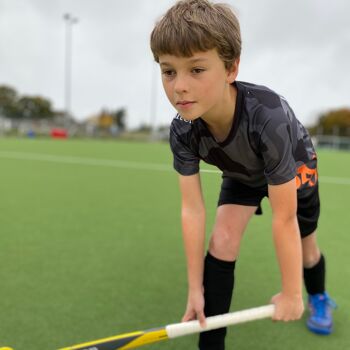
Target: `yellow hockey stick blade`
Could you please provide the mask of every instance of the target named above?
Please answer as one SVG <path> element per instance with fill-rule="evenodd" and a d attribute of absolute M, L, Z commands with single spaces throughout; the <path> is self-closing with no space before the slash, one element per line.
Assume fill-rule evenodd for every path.
<path fill-rule="evenodd" d="M 118 349 L 123 350 L 136 348 L 144 345 L 178 337 L 202 332 L 220 328 L 232 325 L 271 317 L 274 312 L 275 308 L 274 304 L 258 307 L 216 316 L 206 317 L 206 327 L 201 327 L 198 320 L 181 323 L 167 325 L 165 327 L 130 333 L 80 344 L 71 347 L 67 347 L 59 350 L 116 350 Z"/>
<path fill-rule="evenodd" d="M 119 349 L 121 350 L 132 349 L 134 348 L 168 339 L 168 337 L 165 328 L 158 328 L 156 329 L 151 329 L 146 331 L 142 331 L 134 332 L 97 340 L 85 343 L 79 344 L 73 346 L 60 349 L 61 350 L 115 350 Z"/>

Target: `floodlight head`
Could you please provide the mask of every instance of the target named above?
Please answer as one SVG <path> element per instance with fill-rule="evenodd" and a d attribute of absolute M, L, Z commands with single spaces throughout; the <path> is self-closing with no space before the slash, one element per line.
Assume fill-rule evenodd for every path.
<path fill-rule="evenodd" d="M 77 17 L 73 17 L 70 13 L 65 13 L 63 16 L 64 20 L 65 20 L 71 24 L 75 24 L 78 23 L 78 19 Z"/>

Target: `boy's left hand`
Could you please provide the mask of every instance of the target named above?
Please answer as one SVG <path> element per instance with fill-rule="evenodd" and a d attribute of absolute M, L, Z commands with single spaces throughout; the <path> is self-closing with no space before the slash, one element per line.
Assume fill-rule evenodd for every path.
<path fill-rule="evenodd" d="M 294 296 L 286 295 L 285 293 L 281 292 L 272 297 L 271 301 L 275 306 L 275 312 L 272 319 L 276 321 L 292 321 L 297 320 L 301 318 L 304 310 L 304 305 L 303 301 L 302 296 Z"/>

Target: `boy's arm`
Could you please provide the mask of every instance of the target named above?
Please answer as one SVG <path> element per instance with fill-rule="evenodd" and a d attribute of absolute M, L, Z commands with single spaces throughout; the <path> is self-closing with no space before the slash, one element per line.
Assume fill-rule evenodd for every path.
<path fill-rule="evenodd" d="M 268 185 L 269 197 L 273 214 L 272 224 L 274 243 L 281 273 L 282 285 L 282 291 L 274 297 L 272 301 L 276 304 L 276 311 L 273 319 L 286 321 L 299 319 L 302 315 L 304 309 L 302 298 L 302 258 L 301 241 L 296 213 L 297 211 L 297 195 L 295 178 L 290 181 L 281 185 Z"/>
<path fill-rule="evenodd" d="M 180 189 L 182 197 L 182 204 L 181 215 L 185 252 L 187 260 L 188 284 L 188 302 L 186 311 L 182 321 L 187 321 L 193 319 L 198 319 L 203 326 L 205 322 L 204 309 L 203 284 L 204 254 L 205 240 L 205 207 L 201 187 L 200 177 L 199 173 L 191 176 L 184 176 L 180 175 L 179 179 Z"/>

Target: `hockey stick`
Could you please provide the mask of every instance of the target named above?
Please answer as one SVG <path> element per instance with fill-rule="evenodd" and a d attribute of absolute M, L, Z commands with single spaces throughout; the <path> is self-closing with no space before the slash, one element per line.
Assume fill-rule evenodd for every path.
<path fill-rule="evenodd" d="M 123 350 L 136 348 L 144 345 L 182 336 L 207 331 L 245 322 L 272 317 L 274 310 L 274 305 L 267 305 L 259 307 L 245 310 L 206 318 L 206 327 L 202 328 L 199 323 L 199 321 L 193 321 L 168 325 L 164 327 L 124 334 L 80 344 L 60 349 L 61 350 L 116 350 L 118 349 Z"/>

